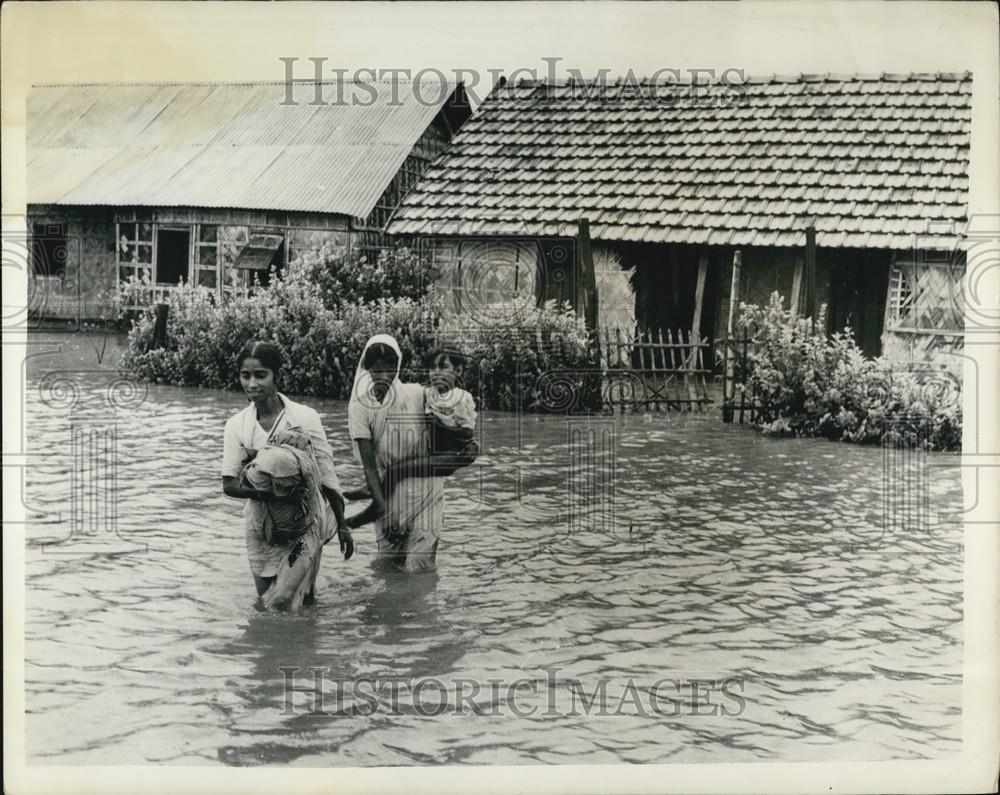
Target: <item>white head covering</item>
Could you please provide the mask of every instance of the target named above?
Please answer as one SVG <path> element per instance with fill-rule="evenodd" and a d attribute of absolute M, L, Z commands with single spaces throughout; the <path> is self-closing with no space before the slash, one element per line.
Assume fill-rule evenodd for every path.
<path fill-rule="evenodd" d="M 363 402 L 367 405 L 373 400 L 371 376 L 363 366 L 365 356 L 370 347 L 377 344 L 382 344 L 392 349 L 397 357 L 397 365 L 396 372 L 383 404 L 388 404 L 393 391 L 397 386 L 401 369 L 402 357 L 402 352 L 395 338 L 387 334 L 376 334 L 369 339 L 362 352 L 356 370 L 349 405 L 359 402 Z M 360 452 L 356 441 L 352 440 L 352 444 L 355 458 L 360 463 Z"/>

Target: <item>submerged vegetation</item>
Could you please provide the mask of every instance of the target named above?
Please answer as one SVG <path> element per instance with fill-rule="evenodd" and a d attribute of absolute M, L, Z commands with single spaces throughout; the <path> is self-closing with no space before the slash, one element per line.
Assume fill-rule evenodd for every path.
<path fill-rule="evenodd" d="M 883 358 L 868 358 L 861 352 L 849 328 L 827 336 L 825 315 L 818 318 L 815 325 L 784 308 L 781 296 L 774 292 L 766 306 L 741 304 L 739 321 L 752 337 L 743 375 L 743 387 L 756 407 L 757 422 L 764 431 L 803 436 L 815 436 L 860 443 L 889 443 L 938 450 L 961 450 L 962 414 L 960 382 L 944 370 L 919 369 Z"/>
<path fill-rule="evenodd" d="M 550 374 L 563 373 L 575 395 L 591 395 L 591 409 L 598 395 L 582 390 L 591 361 L 585 330 L 571 309 L 551 303 L 538 307 L 523 304 L 495 305 L 471 318 L 444 314 L 433 289 L 435 273 L 426 260 L 403 249 L 383 252 L 374 263 L 361 256 L 324 252 L 294 261 L 281 273 L 272 272 L 268 285 L 230 292 L 220 302 L 214 290 L 185 284 L 169 293 L 166 335 L 161 346 L 155 338 L 155 311 L 152 306 L 139 312 L 132 326 L 121 365 L 146 381 L 234 390 L 238 385 L 235 356 L 249 338 L 276 342 L 285 353 L 280 389 L 293 394 L 348 400 L 359 355 L 367 339 L 378 332 L 396 336 L 404 355 L 402 379 L 419 382 L 425 374 L 429 354 L 436 345 L 447 344 L 464 352 L 470 361 L 464 382 L 486 408 L 509 410 L 552 410 Z M 134 304 L 134 294 L 146 288 L 140 282 L 123 285 L 122 305 Z"/>

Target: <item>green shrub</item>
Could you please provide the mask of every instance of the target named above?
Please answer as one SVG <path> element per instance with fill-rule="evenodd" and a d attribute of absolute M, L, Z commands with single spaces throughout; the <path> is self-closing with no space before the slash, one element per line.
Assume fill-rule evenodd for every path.
<path fill-rule="evenodd" d="M 308 251 L 291 263 L 283 277 L 286 282 L 300 280 L 316 291 L 325 305 L 331 309 L 343 306 L 376 303 L 384 298 L 422 300 L 428 293 L 436 275 L 429 261 L 406 248 L 382 250 L 373 262 L 364 254 L 335 252 L 331 247 L 326 246 L 318 251 Z"/>
<path fill-rule="evenodd" d="M 775 292 L 766 306 L 741 304 L 739 322 L 749 330 L 755 343 L 749 348 L 746 372 L 741 374 L 747 390 L 759 407 L 758 422 L 764 430 L 864 443 L 879 442 L 921 446 L 931 449 L 954 450 L 961 448 L 961 388 L 938 372 L 906 370 L 885 358 L 869 359 L 860 351 L 849 329 L 826 336 L 824 312 L 817 318 L 816 331 L 808 319 L 794 317 L 783 305 L 782 297 Z"/>
<path fill-rule="evenodd" d="M 581 410 L 598 408 L 599 398 L 585 331 L 571 310 L 551 304 L 540 308 L 503 305 L 471 322 L 461 317 L 444 318 L 433 295 L 404 295 L 362 300 L 357 292 L 318 288 L 316 264 L 302 260 L 254 291 L 237 291 L 219 302 L 213 290 L 181 284 L 168 297 L 167 343 L 163 349 L 153 349 L 154 313 L 152 307 L 139 314 L 130 331 L 121 366 L 147 381 L 222 389 L 238 389 L 236 354 L 249 339 L 274 341 L 285 353 L 279 388 L 288 393 L 348 400 L 358 359 L 366 341 L 376 333 L 389 333 L 398 340 L 404 355 L 402 377 L 406 381 L 424 381 L 430 350 L 445 341 L 466 353 L 470 361 L 465 384 L 488 409 Z M 410 254 L 385 257 L 393 274 L 389 282 L 406 292 L 420 292 L 410 276 L 423 269 Z M 353 285 L 374 285 L 376 277 L 356 276 Z M 360 259 L 353 261 L 357 268 L 369 267 Z"/>
<path fill-rule="evenodd" d="M 473 319 L 453 315 L 441 326 L 440 335 L 464 352 L 470 360 L 465 382 L 479 389 L 487 406 L 504 410 L 541 411 L 545 412 L 592 411 L 600 408 L 599 375 L 584 326 L 571 308 L 551 302 L 539 307 L 514 302 L 490 306 L 488 311 L 479 311 Z"/>

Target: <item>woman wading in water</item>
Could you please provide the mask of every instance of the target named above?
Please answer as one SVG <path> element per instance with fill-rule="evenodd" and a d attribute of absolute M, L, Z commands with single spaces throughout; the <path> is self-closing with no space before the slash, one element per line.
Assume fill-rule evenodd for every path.
<path fill-rule="evenodd" d="M 400 482 L 387 499 L 383 490 L 382 480 L 391 466 L 426 450 L 423 388 L 418 384 L 404 384 L 399 378 L 402 356 L 398 343 L 391 335 L 378 334 L 369 339 L 361 355 L 348 408 L 348 423 L 356 457 L 363 466 L 367 485 L 375 507 L 375 528 L 378 553 L 377 561 L 383 568 L 396 567 L 411 571 L 433 571 L 443 515 L 444 500 L 443 479 L 433 477 L 412 477 Z"/>
<path fill-rule="evenodd" d="M 374 517 L 379 564 L 411 572 L 433 571 L 444 517 L 444 477 L 470 462 L 468 458 L 455 452 L 432 454 L 429 443 L 425 388 L 419 384 L 403 383 L 399 377 L 402 355 L 396 339 L 380 333 L 369 340 L 360 357 L 348 410 L 349 429 L 356 457 L 363 467 L 372 507 L 351 518 L 360 524 Z"/>
<path fill-rule="evenodd" d="M 314 590 L 323 546 L 336 532 L 346 561 L 353 555 L 354 542 L 344 520 L 344 504 L 330 446 L 318 415 L 313 409 L 292 401 L 277 391 L 282 358 L 280 350 L 268 342 L 249 342 L 238 356 L 239 379 L 251 404 L 228 420 L 225 428 L 222 473 L 223 492 L 228 496 L 246 500 L 243 513 L 249 562 L 258 595 L 265 607 L 295 609 L 314 600 Z M 255 461 L 261 448 L 281 446 L 288 460 L 301 462 L 303 487 L 296 493 L 279 496 L 280 487 L 269 493 L 253 487 L 246 479 L 248 465 Z M 280 508 L 291 505 L 302 506 L 302 533 L 291 538 L 275 529 L 274 515 L 282 516 Z"/>

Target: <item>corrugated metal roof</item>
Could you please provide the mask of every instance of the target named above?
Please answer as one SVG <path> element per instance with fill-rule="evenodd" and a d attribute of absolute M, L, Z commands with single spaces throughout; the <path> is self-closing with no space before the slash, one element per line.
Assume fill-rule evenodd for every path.
<path fill-rule="evenodd" d="M 941 221 L 963 221 L 967 214 L 972 75 L 968 73 L 928 75 L 809 75 L 750 78 L 743 84 L 703 83 L 695 93 L 689 84 L 565 82 L 550 83 L 526 81 L 499 87 L 455 136 L 445 154 L 405 198 L 388 225 L 391 234 L 468 235 L 473 228 L 484 234 L 547 236 L 574 235 L 577 220 L 586 216 L 594 239 L 750 245 L 802 246 L 807 223 L 815 222 L 819 246 L 872 245 L 906 248 Z"/>
<path fill-rule="evenodd" d="M 36 86 L 30 91 L 27 106 L 27 189 L 30 204 L 183 206 L 301 211 L 367 216 L 424 131 L 454 93 L 455 85 L 377 82 L 355 83 L 320 83 L 325 105 L 311 104 L 317 83 L 300 83 L 294 86 L 293 104 L 282 104 L 286 97 L 285 83 L 193 84 L 123 84 Z"/>

